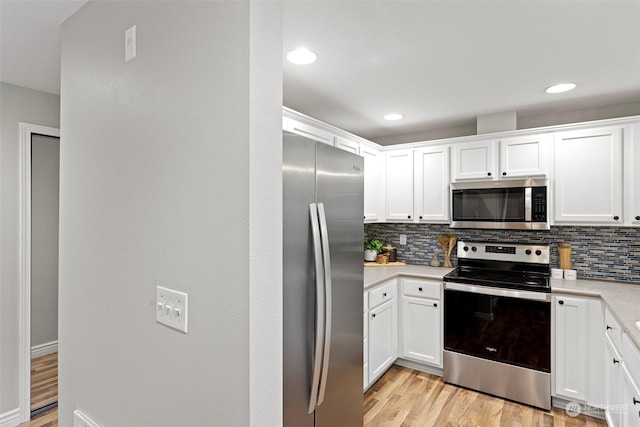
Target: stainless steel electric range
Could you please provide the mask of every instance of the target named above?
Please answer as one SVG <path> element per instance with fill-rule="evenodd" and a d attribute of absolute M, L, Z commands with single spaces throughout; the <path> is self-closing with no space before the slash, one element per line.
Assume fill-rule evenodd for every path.
<path fill-rule="evenodd" d="M 544 409 L 551 409 L 551 298 L 549 280 L 550 272 L 549 265 L 550 251 L 548 245 L 459 241 L 457 247 L 458 267 L 444 277 L 444 358 L 443 363 L 444 381 Z"/>

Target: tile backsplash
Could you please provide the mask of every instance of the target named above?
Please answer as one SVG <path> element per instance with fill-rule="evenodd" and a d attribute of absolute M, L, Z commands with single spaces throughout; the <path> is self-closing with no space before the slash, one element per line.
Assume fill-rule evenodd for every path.
<path fill-rule="evenodd" d="M 571 251 L 572 268 L 576 270 L 579 278 L 586 278 L 606 280 L 614 280 L 640 283 L 640 228 L 573 226 L 553 227 L 548 231 L 483 230 L 467 229 L 452 229 L 446 224 L 422 224 L 376 223 L 365 225 L 365 236 L 369 238 L 379 238 L 385 244 L 389 243 L 397 247 L 398 259 L 413 264 L 429 264 L 434 254 L 438 256 L 441 266 L 444 260 L 443 252 L 437 241 L 438 234 L 454 234 L 460 240 L 467 240 L 524 243 L 542 243 L 551 245 L 551 268 L 558 267 L 557 241 L 571 243 Z M 400 234 L 404 234 L 408 237 L 406 245 L 400 245 Z M 453 266 L 458 265 L 454 250 L 452 257 Z"/>

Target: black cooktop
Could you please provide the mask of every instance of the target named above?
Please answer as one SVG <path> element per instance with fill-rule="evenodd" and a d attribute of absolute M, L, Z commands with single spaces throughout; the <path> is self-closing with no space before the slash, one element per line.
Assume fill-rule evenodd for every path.
<path fill-rule="evenodd" d="M 488 286 L 513 289 L 534 291 L 541 292 L 550 292 L 549 275 L 544 273 L 540 273 L 527 271 L 509 271 L 493 269 L 486 269 L 475 267 L 459 267 L 444 276 L 444 281 L 448 282 L 463 283 L 473 285 Z"/>

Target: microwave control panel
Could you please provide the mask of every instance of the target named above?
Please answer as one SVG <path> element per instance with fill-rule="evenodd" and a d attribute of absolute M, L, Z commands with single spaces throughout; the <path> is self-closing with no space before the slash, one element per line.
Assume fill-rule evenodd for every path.
<path fill-rule="evenodd" d="M 546 185 L 541 187 L 532 187 L 532 222 L 547 222 L 547 189 Z"/>

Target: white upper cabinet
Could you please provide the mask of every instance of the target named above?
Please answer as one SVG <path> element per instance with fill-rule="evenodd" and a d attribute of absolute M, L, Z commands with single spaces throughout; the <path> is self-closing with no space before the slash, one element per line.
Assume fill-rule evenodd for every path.
<path fill-rule="evenodd" d="M 384 157 L 380 151 L 362 144 L 358 152 L 364 159 L 364 218 L 365 222 L 377 221 L 381 219 L 383 210 L 384 192 L 383 180 L 384 164 Z"/>
<path fill-rule="evenodd" d="M 409 149 L 399 150 L 387 151 L 385 156 L 386 164 L 386 206 L 385 219 L 390 220 L 412 221 L 413 216 L 413 184 L 414 180 L 413 171 L 413 150 Z"/>
<path fill-rule="evenodd" d="M 335 136 L 335 147 L 339 148 L 357 155 L 360 154 L 360 147 L 358 143 L 338 136 Z"/>
<path fill-rule="evenodd" d="M 334 135 L 327 131 L 317 127 L 289 118 L 287 118 L 282 124 L 287 127 L 284 129 L 294 133 L 332 146 L 334 145 Z"/>
<path fill-rule="evenodd" d="M 499 164 L 500 164 L 499 177 L 504 178 L 508 178 L 536 176 L 544 176 L 548 174 L 551 145 L 553 140 L 552 135 L 547 134 L 545 135 L 536 135 L 506 138 L 500 140 L 499 145 L 500 145 Z"/>
<path fill-rule="evenodd" d="M 494 179 L 496 176 L 496 169 L 495 154 L 496 141 L 478 141 L 455 144 L 452 148 L 453 152 L 453 180 L 482 179 Z"/>
<path fill-rule="evenodd" d="M 640 226 L 640 125 L 636 125 L 630 128 L 625 128 L 624 140 L 625 180 L 625 196 L 626 216 L 625 220 L 632 225 Z M 629 134 L 627 138 L 627 131 Z"/>
<path fill-rule="evenodd" d="M 555 224 L 622 224 L 623 219 L 622 198 L 622 130 L 619 126 L 563 132 L 555 134 L 554 148 L 555 216 Z"/>
<path fill-rule="evenodd" d="M 414 159 L 415 215 L 419 221 L 430 222 L 449 222 L 449 193 L 450 171 L 449 146 L 437 146 L 426 148 L 418 149 L 414 151 Z"/>
<path fill-rule="evenodd" d="M 536 176 L 544 176 L 548 174 L 552 137 L 549 133 L 540 135 L 533 135 L 509 137 L 500 140 L 478 141 L 455 144 L 453 148 L 453 180 L 517 178 Z"/>

